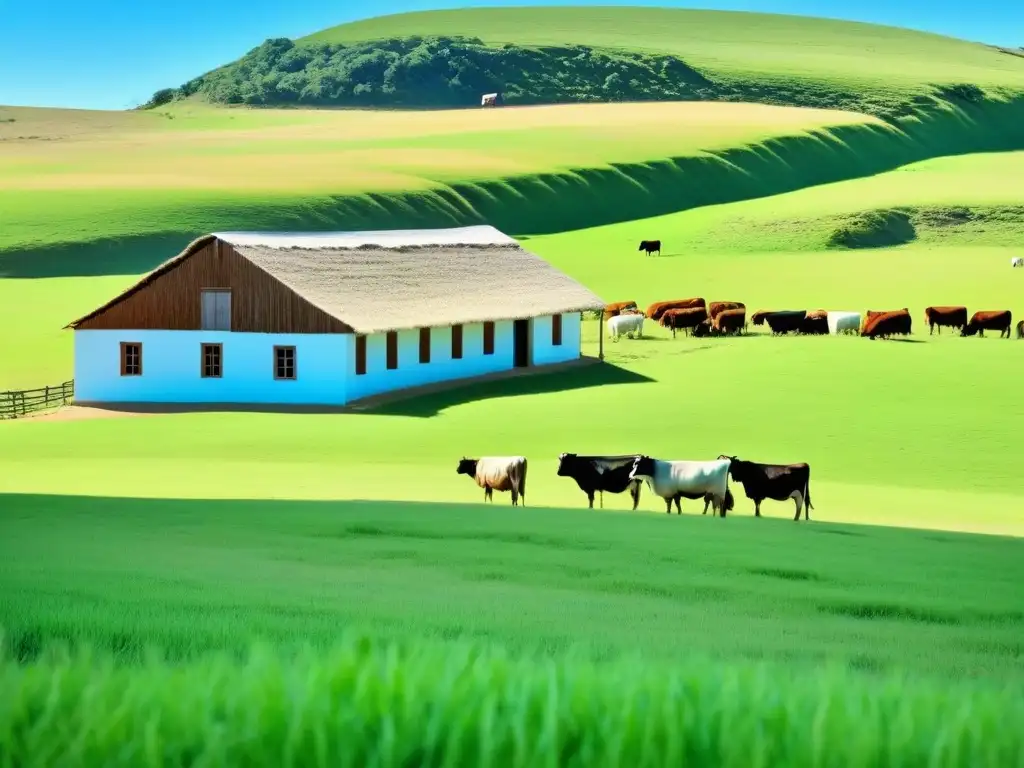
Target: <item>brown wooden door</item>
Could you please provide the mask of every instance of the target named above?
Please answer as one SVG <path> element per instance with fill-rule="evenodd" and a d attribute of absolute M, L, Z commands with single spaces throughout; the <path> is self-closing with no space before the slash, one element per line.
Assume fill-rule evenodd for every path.
<path fill-rule="evenodd" d="M 529 367 L 529 320 L 524 319 L 514 321 L 514 367 Z"/>

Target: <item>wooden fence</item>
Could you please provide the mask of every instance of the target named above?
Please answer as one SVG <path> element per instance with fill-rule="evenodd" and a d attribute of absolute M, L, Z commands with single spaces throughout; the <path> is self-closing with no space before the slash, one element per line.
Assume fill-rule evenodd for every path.
<path fill-rule="evenodd" d="M 74 381 L 70 380 L 58 385 L 30 390 L 0 392 L 0 419 L 14 418 L 38 411 L 70 404 L 74 394 Z"/>

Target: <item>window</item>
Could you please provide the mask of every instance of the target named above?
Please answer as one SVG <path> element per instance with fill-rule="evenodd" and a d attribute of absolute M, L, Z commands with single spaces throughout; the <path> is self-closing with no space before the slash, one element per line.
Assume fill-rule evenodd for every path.
<path fill-rule="evenodd" d="M 122 376 L 142 376 L 142 344 L 137 342 L 122 342 L 120 346 L 120 367 Z"/>
<path fill-rule="evenodd" d="M 461 359 L 463 355 L 463 325 L 454 325 L 452 328 L 452 359 Z"/>
<path fill-rule="evenodd" d="M 201 312 L 201 330 L 218 330 L 231 331 L 231 291 L 227 289 L 218 289 L 214 290 L 204 289 L 202 293 Z"/>
<path fill-rule="evenodd" d="M 495 326 L 494 322 L 488 321 L 483 324 L 483 355 L 494 355 L 495 337 Z"/>
<path fill-rule="evenodd" d="M 393 370 L 398 368 L 398 335 L 396 331 L 389 331 L 386 336 L 386 354 L 387 370 Z"/>
<path fill-rule="evenodd" d="M 552 316 L 552 340 L 551 342 L 553 346 L 562 346 L 562 314 L 557 314 Z"/>
<path fill-rule="evenodd" d="M 362 375 L 366 374 L 367 366 L 367 358 L 366 353 L 367 341 L 365 336 L 357 334 L 355 342 L 355 369 L 356 375 Z"/>
<path fill-rule="evenodd" d="M 201 345 L 201 376 L 204 378 L 218 378 L 222 377 L 222 345 L 218 343 Z"/>
<path fill-rule="evenodd" d="M 296 350 L 294 346 L 274 346 L 274 378 L 282 380 L 292 380 L 296 379 Z"/>
<path fill-rule="evenodd" d="M 419 331 L 419 360 L 421 364 L 428 364 L 430 361 L 431 345 L 431 328 L 421 328 Z"/>

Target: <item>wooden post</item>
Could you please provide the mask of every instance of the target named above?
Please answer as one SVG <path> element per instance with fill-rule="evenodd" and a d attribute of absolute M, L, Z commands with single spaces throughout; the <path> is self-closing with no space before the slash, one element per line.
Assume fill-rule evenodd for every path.
<path fill-rule="evenodd" d="M 604 310 L 603 307 L 598 316 L 599 330 L 599 360 L 604 361 L 603 343 L 605 323 L 604 322 Z"/>

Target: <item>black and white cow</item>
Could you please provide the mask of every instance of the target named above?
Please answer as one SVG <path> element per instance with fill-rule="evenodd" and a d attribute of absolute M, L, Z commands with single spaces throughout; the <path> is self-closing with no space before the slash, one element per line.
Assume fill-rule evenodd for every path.
<path fill-rule="evenodd" d="M 802 509 L 805 520 L 809 520 L 808 510 L 813 509 L 811 502 L 809 488 L 809 477 L 810 469 L 807 463 L 785 465 L 756 463 L 723 455 L 718 458 L 729 461 L 729 471 L 733 480 L 743 485 L 745 495 L 755 503 L 755 515 L 760 517 L 760 503 L 767 498 L 778 501 L 793 499 L 796 505 L 796 515 L 794 520 L 799 520 Z"/>
<path fill-rule="evenodd" d="M 571 453 L 562 453 L 559 458 L 558 476 L 571 477 L 583 492 L 587 494 L 590 509 L 592 508 L 596 492 L 601 494 L 601 505 L 603 509 L 603 492 L 620 493 L 628 490 L 633 501 L 633 511 L 639 504 L 641 480 L 631 478 L 630 474 L 637 454 L 617 456 L 582 456 Z"/>
<path fill-rule="evenodd" d="M 722 518 L 734 505 L 734 499 L 728 487 L 729 460 L 699 461 L 664 461 L 645 456 L 636 456 L 629 478 L 645 480 L 654 494 L 666 501 L 666 513 L 671 513 L 672 502 L 676 504 L 677 514 L 681 514 L 680 499 L 705 499 L 705 514 L 709 503 Z"/>

